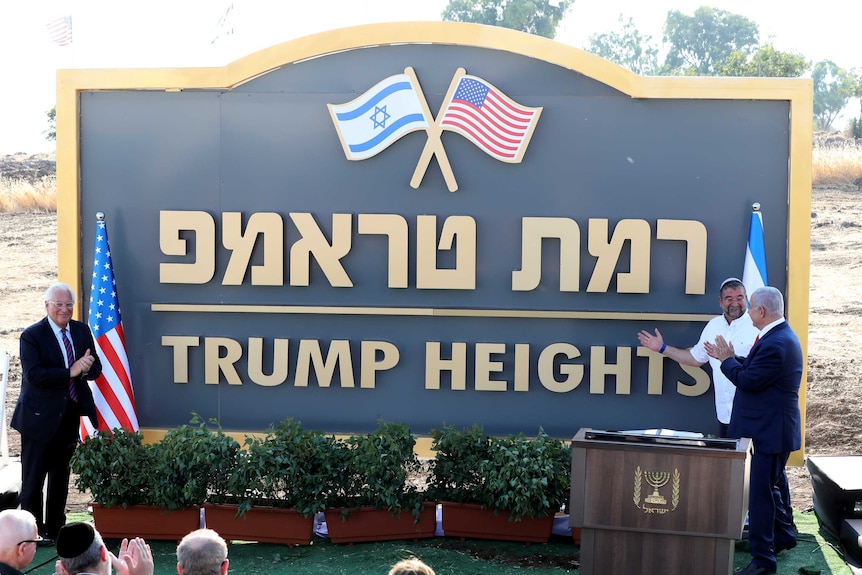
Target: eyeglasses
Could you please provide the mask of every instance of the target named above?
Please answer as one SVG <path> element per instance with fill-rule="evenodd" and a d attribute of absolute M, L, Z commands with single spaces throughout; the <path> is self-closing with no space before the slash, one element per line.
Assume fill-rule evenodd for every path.
<path fill-rule="evenodd" d="M 43 541 L 45 539 L 41 536 L 37 535 L 37 538 L 33 539 L 29 539 L 20 541 L 17 545 L 19 545 L 29 543 L 38 543 Z"/>
<path fill-rule="evenodd" d="M 75 304 L 74 302 L 60 302 L 56 301 L 48 300 L 55 308 L 60 309 L 67 308 L 65 309 L 70 309 L 70 310 L 74 308 Z"/>

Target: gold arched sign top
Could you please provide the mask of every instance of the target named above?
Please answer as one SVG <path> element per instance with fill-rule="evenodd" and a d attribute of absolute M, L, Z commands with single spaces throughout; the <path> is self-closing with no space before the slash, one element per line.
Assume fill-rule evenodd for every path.
<path fill-rule="evenodd" d="M 631 90 L 639 77 L 628 70 L 588 52 L 539 36 L 499 27 L 465 23 L 427 21 L 373 24 L 328 31 L 286 42 L 261 50 L 227 65 L 227 78 L 233 88 L 256 76 L 286 64 L 341 51 L 374 46 L 412 43 L 472 46 L 504 51 L 528 56 L 582 73 L 627 94 L 635 95 Z M 290 62 L 283 60 L 286 55 L 292 56 Z"/>
<path fill-rule="evenodd" d="M 716 92 L 709 96 L 714 99 L 735 99 L 745 92 L 745 99 L 788 99 L 788 92 L 803 94 L 811 89 L 811 80 L 763 78 L 671 77 L 641 77 L 620 66 L 583 50 L 542 37 L 504 28 L 465 23 L 443 22 L 402 22 L 365 25 L 328 31 L 288 41 L 256 52 L 221 67 L 205 68 L 62 70 L 58 72 L 58 93 L 70 88 L 79 90 L 102 89 L 232 89 L 282 66 L 337 52 L 374 46 L 401 44 L 442 44 L 479 47 L 525 55 L 578 72 L 635 98 L 696 98 L 706 90 Z M 762 90 L 761 94 L 752 94 L 752 90 Z"/>

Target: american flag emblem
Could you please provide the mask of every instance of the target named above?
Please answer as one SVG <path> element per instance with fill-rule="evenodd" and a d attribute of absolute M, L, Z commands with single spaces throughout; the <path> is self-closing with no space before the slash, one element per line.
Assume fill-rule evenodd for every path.
<path fill-rule="evenodd" d="M 474 76 L 464 75 L 460 79 L 454 94 L 444 108 L 441 124 L 442 129 L 451 131 L 461 134 L 491 156 L 501 161 L 513 163 L 520 162 L 528 144 L 542 109 L 524 106 L 509 98 L 499 90 L 484 80 Z"/>

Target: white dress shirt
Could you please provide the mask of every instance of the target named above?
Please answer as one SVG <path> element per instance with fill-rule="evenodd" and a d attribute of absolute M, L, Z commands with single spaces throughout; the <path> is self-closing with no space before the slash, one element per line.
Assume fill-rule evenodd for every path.
<path fill-rule="evenodd" d="M 752 323 L 750 315 L 746 312 L 739 318 L 729 324 L 723 315 L 718 316 L 709 321 L 702 331 L 699 341 L 689 350 L 693 358 L 702 363 L 709 362 L 712 369 L 712 375 L 715 399 L 716 413 L 719 422 L 727 425 L 730 421 L 731 410 L 736 388 L 722 372 L 720 368 L 721 362 L 707 355 L 704 346 L 704 342 L 713 343 L 718 335 L 723 336 L 726 341 L 732 343 L 735 355 L 742 357 L 747 356 L 759 331 Z"/>
<path fill-rule="evenodd" d="M 48 317 L 48 321 L 53 331 L 61 351 L 64 362 L 67 368 L 71 367 L 69 364 L 65 346 L 63 342 L 61 330 L 63 329 L 54 322 Z M 67 324 L 66 331 L 66 335 L 72 347 L 74 357 L 74 345 L 72 341 L 71 333 Z"/>

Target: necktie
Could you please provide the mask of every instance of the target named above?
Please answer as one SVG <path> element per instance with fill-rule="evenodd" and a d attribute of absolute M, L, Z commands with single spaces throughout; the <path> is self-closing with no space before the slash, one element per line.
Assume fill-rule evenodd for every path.
<path fill-rule="evenodd" d="M 60 329 L 69 367 L 71 367 L 74 362 L 74 355 L 71 343 L 66 334 L 66 328 Z M 69 380 L 69 394 L 71 399 L 77 402 L 77 395 L 74 378 Z"/>
<path fill-rule="evenodd" d="M 760 338 L 759 339 L 759 334 L 755 339 L 753 345 L 752 343 L 752 347 L 758 343 Z"/>

